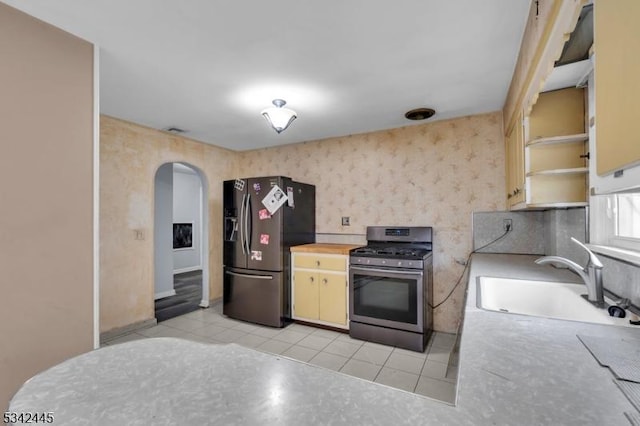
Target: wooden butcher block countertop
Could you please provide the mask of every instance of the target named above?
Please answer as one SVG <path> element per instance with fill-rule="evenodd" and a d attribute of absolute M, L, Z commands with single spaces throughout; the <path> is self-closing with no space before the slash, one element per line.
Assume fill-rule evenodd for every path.
<path fill-rule="evenodd" d="M 302 253 L 312 253 L 331 254 L 335 254 L 348 255 L 350 250 L 356 248 L 360 247 L 363 245 L 343 244 L 319 243 L 312 243 L 314 244 L 309 244 L 294 246 L 290 248 L 291 252 Z"/>

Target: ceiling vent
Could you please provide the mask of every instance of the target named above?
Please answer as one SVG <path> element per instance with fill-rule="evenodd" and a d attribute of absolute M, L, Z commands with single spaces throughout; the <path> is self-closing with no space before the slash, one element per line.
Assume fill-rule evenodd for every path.
<path fill-rule="evenodd" d="M 179 134 L 187 133 L 188 131 L 184 129 L 178 127 L 172 126 L 164 128 L 162 130 L 170 133 Z"/>
<path fill-rule="evenodd" d="M 423 120 L 427 119 L 431 117 L 435 114 L 435 110 L 430 108 L 419 108 L 408 111 L 405 115 L 405 118 L 412 120 Z"/>

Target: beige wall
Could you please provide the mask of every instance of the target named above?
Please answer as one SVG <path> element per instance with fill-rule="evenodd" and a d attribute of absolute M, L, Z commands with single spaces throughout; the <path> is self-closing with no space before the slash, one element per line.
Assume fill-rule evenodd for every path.
<path fill-rule="evenodd" d="M 466 258 L 471 248 L 471 212 L 504 209 L 504 157 L 501 113 L 498 112 L 417 126 L 246 152 L 233 152 L 108 117 L 101 117 L 101 195 L 100 227 L 101 307 L 100 329 L 104 332 L 153 318 L 153 184 L 156 169 L 165 162 L 184 161 L 201 169 L 207 176 L 209 186 L 211 299 L 220 298 L 222 293 L 221 221 L 222 205 L 221 182 L 228 178 L 282 174 L 317 186 L 317 233 L 364 233 L 367 225 L 427 225 L 435 228 L 435 302 L 441 301 L 456 282 L 463 268 L 454 259 Z M 436 330 L 454 332 L 460 319 L 464 285 L 460 285 L 450 300 L 436 311 Z M 348 228 L 341 226 L 340 216 L 350 216 L 352 225 Z M 135 229 L 144 231 L 145 240 L 135 240 Z"/>
<path fill-rule="evenodd" d="M 209 192 L 209 233 L 210 295 L 212 300 L 222 296 L 222 255 L 220 242 L 222 238 L 222 181 L 233 177 L 236 154 L 230 151 L 102 115 L 100 126 L 100 330 L 104 332 L 154 318 L 154 261 L 153 232 L 154 180 L 157 169 L 163 164 L 169 162 L 184 162 L 199 168 L 206 176 Z M 135 240 L 135 230 L 143 231 L 144 240 Z"/>
<path fill-rule="evenodd" d="M 502 113 L 487 114 L 397 129 L 239 153 L 239 175 L 246 176 L 283 174 L 300 181 L 316 185 L 317 233 L 364 233 L 367 225 L 395 225 L 434 226 L 434 239 L 435 303 L 440 302 L 454 285 L 463 269 L 454 259 L 465 259 L 471 249 L 471 212 L 501 210 L 505 208 L 503 197 L 505 182 Z M 435 313 L 435 329 L 442 331 L 454 332 L 460 319 L 465 283 L 458 287 L 449 301 L 441 306 Z M 341 216 L 351 216 L 351 227 L 341 227 Z"/>
<path fill-rule="evenodd" d="M 24 381 L 39 372 L 72 356 L 91 350 L 93 343 L 93 46 L 88 43 L 0 3 L 0 126 L 2 130 L 0 164 L 0 269 L 2 276 L 0 285 L 0 412 L 7 408 L 9 399 Z"/>

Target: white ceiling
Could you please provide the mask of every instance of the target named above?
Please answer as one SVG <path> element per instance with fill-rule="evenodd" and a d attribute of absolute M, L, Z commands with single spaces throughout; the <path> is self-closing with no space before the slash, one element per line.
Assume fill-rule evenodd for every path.
<path fill-rule="evenodd" d="M 4 0 L 2 1 L 100 46 L 100 112 L 158 129 L 174 126 L 188 130 L 187 137 L 237 151 L 419 124 L 405 119 L 404 112 L 417 107 L 431 107 L 438 111 L 431 121 L 502 109 L 514 68 L 531 0 L 281 0 L 259 1 L 183 0 Z M 272 130 L 260 114 L 276 98 L 285 98 L 288 107 L 298 112 L 298 119 L 281 135 Z"/>

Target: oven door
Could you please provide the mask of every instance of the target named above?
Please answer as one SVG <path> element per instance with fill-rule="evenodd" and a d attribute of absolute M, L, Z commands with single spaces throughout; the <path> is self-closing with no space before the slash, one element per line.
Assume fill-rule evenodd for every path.
<path fill-rule="evenodd" d="M 367 267 L 350 265 L 350 320 L 356 322 L 415 332 L 423 332 L 423 316 L 424 310 L 422 306 L 424 274 L 422 270 L 405 270 Z"/>

